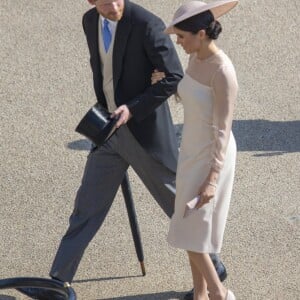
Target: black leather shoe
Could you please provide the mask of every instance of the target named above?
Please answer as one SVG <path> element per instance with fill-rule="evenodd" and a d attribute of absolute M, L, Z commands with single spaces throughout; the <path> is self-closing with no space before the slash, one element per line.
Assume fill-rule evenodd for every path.
<path fill-rule="evenodd" d="M 216 268 L 216 270 L 218 274 L 220 281 L 223 282 L 227 277 L 227 272 L 225 267 L 223 263 L 221 261 Z M 194 289 L 193 289 L 186 293 L 183 299 L 186 300 L 193 300 Z"/>
<path fill-rule="evenodd" d="M 217 267 L 216 270 L 218 274 L 219 278 L 221 282 L 225 281 L 227 277 L 227 271 L 223 263 L 221 261 L 220 264 L 222 266 L 221 268 Z"/>
<path fill-rule="evenodd" d="M 27 287 L 25 288 L 16 288 L 18 291 L 33 299 L 42 300 L 66 300 L 66 297 L 55 291 L 50 290 L 42 288 L 35 288 Z"/>

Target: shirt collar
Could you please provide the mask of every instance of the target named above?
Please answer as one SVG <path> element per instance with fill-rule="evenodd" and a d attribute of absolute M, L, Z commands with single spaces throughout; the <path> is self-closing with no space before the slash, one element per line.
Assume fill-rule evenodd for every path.
<path fill-rule="evenodd" d="M 112 21 L 108 19 L 107 20 L 109 24 L 108 25 L 111 32 L 114 33 L 118 22 L 116 21 Z M 104 22 L 105 18 L 101 15 L 100 15 L 102 27 L 104 26 Z"/>

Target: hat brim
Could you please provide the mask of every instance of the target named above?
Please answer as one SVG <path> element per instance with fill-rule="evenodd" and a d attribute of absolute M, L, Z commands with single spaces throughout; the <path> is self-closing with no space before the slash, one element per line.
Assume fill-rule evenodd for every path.
<path fill-rule="evenodd" d="M 119 116 L 112 118 L 110 117 L 110 113 L 104 108 L 97 104 L 90 109 L 82 119 L 76 128 L 75 131 L 83 135 L 89 139 L 95 144 L 100 147 L 109 139 L 116 130 L 116 124 L 119 118 Z"/>
<path fill-rule="evenodd" d="M 217 19 L 228 12 L 232 9 L 238 4 L 238 0 L 221 0 L 219 1 L 215 1 L 211 3 L 204 4 L 204 2 L 197 1 L 193 1 L 189 3 L 187 3 L 187 5 L 191 4 L 192 10 L 190 10 L 177 17 L 174 17 L 172 21 L 166 28 L 163 33 L 170 34 L 174 34 L 174 25 L 175 25 L 187 19 L 203 12 L 209 10 L 211 11 L 215 19 Z"/>

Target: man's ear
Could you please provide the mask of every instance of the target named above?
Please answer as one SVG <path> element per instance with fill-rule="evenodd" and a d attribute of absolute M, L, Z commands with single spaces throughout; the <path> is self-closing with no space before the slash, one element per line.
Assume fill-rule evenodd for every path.
<path fill-rule="evenodd" d="M 92 5 L 94 5 L 96 0 L 88 0 L 88 2 Z"/>

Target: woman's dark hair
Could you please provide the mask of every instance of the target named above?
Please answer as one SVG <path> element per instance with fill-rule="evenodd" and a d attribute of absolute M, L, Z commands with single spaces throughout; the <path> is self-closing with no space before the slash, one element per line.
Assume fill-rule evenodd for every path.
<path fill-rule="evenodd" d="M 201 13 L 191 17 L 176 24 L 173 26 L 181 30 L 190 32 L 193 34 L 197 34 L 200 30 L 204 29 L 206 33 L 207 36 L 211 39 L 216 40 L 221 32 L 222 31 L 222 27 L 220 23 L 216 20 L 215 21 L 213 14 L 208 10 Z"/>

